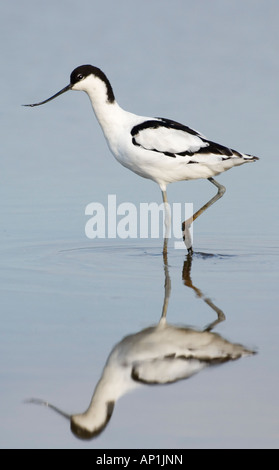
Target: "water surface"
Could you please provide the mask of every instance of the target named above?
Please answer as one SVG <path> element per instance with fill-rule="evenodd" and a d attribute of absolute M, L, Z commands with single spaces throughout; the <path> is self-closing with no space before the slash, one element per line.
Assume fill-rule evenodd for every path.
<path fill-rule="evenodd" d="M 278 333 L 278 159 L 277 155 L 278 75 L 278 3 L 243 0 L 229 4 L 215 0 L 205 5 L 203 1 L 142 2 L 140 6 L 121 0 L 116 6 L 109 1 L 96 5 L 87 0 L 76 2 L 50 1 L 42 7 L 39 1 L 2 3 L 0 16 L 4 71 L 2 75 L 2 142 L 0 194 L 1 228 L 0 286 L 1 292 L 1 375 L 0 402 L 1 416 L 0 447 L 5 448 L 278 448 Z M 21 108 L 19 104 L 44 99 L 68 84 L 70 71 L 82 63 L 91 63 L 104 69 L 112 82 L 116 96 L 122 106 L 139 114 L 169 117 L 199 130 L 213 140 L 260 157 L 260 162 L 234 169 L 217 179 L 228 188 L 226 195 L 194 224 L 194 254 L 191 266 L 185 264 L 186 252 L 174 249 L 173 240 L 169 244 L 168 273 L 171 284 L 167 320 L 171 325 L 201 331 L 217 319 L 216 311 L 223 312 L 225 320 L 215 326 L 215 332 L 231 343 L 238 343 L 258 354 L 203 369 L 195 375 L 168 385 L 142 385 L 118 399 L 108 425 L 99 436 L 88 442 L 77 439 L 71 432 L 69 422 L 49 409 L 23 402 L 32 397 L 47 400 L 70 414 L 81 413 L 87 408 L 111 351 L 127 337 L 159 323 L 164 302 L 166 272 L 162 255 L 162 239 L 110 239 L 88 240 L 85 235 L 85 207 L 91 202 L 107 203 L 109 193 L 116 195 L 118 203 L 162 202 L 157 186 L 132 174 L 116 163 L 110 155 L 86 97 L 79 93 L 70 93 L 38 109 Z M 214 188 L 206 181 L 173 184 L 168 191 L 170 202 L 193 202 L 195 210 L 213 196 Z"/>

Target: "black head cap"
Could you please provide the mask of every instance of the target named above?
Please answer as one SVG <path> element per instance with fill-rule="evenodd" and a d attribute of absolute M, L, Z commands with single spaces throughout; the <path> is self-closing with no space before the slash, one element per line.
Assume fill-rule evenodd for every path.
<path fill-rule="evenodd" d="M 74 435 L 78 438 L 84 440 L 89 440 L 94 438 L 101 434 L 106 427 L 112 415 L 114 408 L 114 402 L 108 402 L 107 405 L 107 415 L 105 420 L 99 428 L 95 429 L 92 431 L 90 431 L 74 423 L 73 419 L 71 419 L 71 430 Z"/>
<path fill-rule="evenodd" d="M 108 79 L 102 70 L 94 66 L 90 65 L 82 65 L 73 70 L 70 77 L 70 82 L 71 86 L 72 86 L 85 78 L 91 74 L 99 78 L 106 84 L 107 90 L 108 101 L 112 104 L 115 100 L 115 98 L 112 87 Z"/>

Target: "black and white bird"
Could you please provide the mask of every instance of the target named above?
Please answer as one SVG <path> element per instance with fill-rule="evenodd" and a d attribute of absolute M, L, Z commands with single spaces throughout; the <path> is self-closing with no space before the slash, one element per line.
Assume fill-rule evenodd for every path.
<path fill-rule="evenodd" d="M 72 432 L 80 439 L 91 439 L 97 437 L 106 427 L 113 413 L 115 405 L 119 399 L 128 393 L 135 390 L 142 385 L 161 385 L 173 383 L 187 379 L 213 365 L 219 365 L 253 355 L 254 351 L 250 350 L 239 344 L 232 343 L 215 333 L 170 325 L 161 321 L 157 326 L 147 328 L 139 332 L 123 338 L 113 349 L 108 358 L 100 379 L 96 386 L 88 408 L 82 413 L 70 415 L 47 401 L 35 398 L 26 400 L 26 403 L 30 403 L 47 406 L 70 420 Z"/>
<path fill-rule="evenodd" d="M 112 415 L 115 405 L 121 397 L 143 385 L 159 385 L 170 384 L 190 378 L 207 368 L 254 355 L 257 352 L 237 343 L 233 343 L 225 339 L 221 335 L 211 331 L 216 325 L 225 320 L 225 315 L 198 287 L 193 284 L 191 277 L 191 267 L 192 257 L 188 255 L 183 267 L 183 278 L 185 286 L 193 289 L 197 296 L 205 302 L 217 315 L 217 319 L 202 330 L 185 326 L 177 326 L 167 322 L 167 313 L 171 290 L 171 281 L 168 268 L 167 259 L 165 259 L 164 299 L 161 317 L 157 325 L 148 327 L 138 332 L 128 335 L 114 346 L 107 360 L 88 407 L 83 413 L 75 414 L 68 414 L 47 401 L 35 398 L 26 400 L 26 402 L 46 406 L 68 419 L 71 423 L 71 430 L 80 439 L 90 439 L 96 437 L 104 431 Z"/>
<path fill-rule="evenodd" d="M 233 167 L 258 160 L 255 156 L 244 154 L 209 140 L 200 133 L 184 125 L 170 119 L 145 117 L 128 112 L 121 108 L 116 101 L 112 86 L 103 71 L 93 65 L 82 65 L 73 70 L 70 77 L 70 84 L 51 97 L 41 102 L 27 105 L 32 107 L 44 104 L 69 90 L 85 91 L 89 97 L 94 111 L 112 153 L 117 160 L 125 167 L 145 178 L 151 179 L 160 186 L 166 209 L 168 205 L 166 189 L 169 183 L 185 180 L 190 180 L 203 178 L 208 180 L 218 188 L 217 195 L 195 213 L 192 218 L 182 225 L 183 237 L 189 252 L 192 252 L 191 241 L 186 237 L 189 224 L 224 194 L 226 188 L 218 183 L 213 177 Z"/>

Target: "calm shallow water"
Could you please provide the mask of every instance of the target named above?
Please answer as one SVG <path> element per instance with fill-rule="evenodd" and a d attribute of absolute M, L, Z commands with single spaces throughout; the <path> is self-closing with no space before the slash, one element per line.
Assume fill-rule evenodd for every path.
<path fill-rule="evenodd" d="M 3 103 L 0 202 L 1 217 L 0 246 L 1 331 L 0 448 L 277 448 L 279 440 L 278 313 L 278 159 L 277 155 L 278 75 L 278 2 L 236 1 L 231 6 L 215 0 L 209 3 L 181 1 L 142 3 L 135 16 L 130 2 L 122 0 L 111 16 L 111 1 L 97 6 L 88 0 L 58 3 L 50 0 L 44 10 L 36 0 L 1 4 L 1 31 L 6 74 L 2 75 Z M 194 255 L 191 266 L 185 264 L 186 254 L 169 243 L 168 274 L 172 285 L 166 321 L 171 325 L 201 330 L 216 320 L 216 309 L 220 309 L 227 318 L 213 330 L 230 342 L 241 344 L 258 354 L 205 369 L 189 379 L 166 385 L 143 385 L 118 399 L 109 424 L 98 437 L 88 442 L 81 441 L 71 433 L 69 422 L 49 409 L 23 402 L 32 397 L 46 400 L 70 414 L 81 413 L 87 408 L 111 351 L 128 335 L 133 335 L 159 323 L 165 295 L 165 274 L 161 239 L 89 240 L 85 237 L 85 208 L 92 200 L 106 205 L 109 194 L 116 195 L 119 203 L 129 201 L 138 207 L 141 202 L 161 202 L 157 187 L 120 167 L 109 154 L 88 102 L 81 94 L 70 93 L 45 107 L 34 109 L 21 108 L 18 104 L 44 99 L 67 84 L 71 70 L 80 63 L 92 63 L 103 68 L 113 83 L 116 94 L 123 107 L 140 114 L 167 116 L 198 129 L 210 138 L 260 157 L 260 162 L 232 170 L 217 179 L 228 188 L 225 197 L 197 221 L 194 228 Z M 213 195 L 213 186 L 204 181 L 174 184 L 168 190 L 170 202 L 193 202 L 196 209 Z M 238 34 L 227 34 L 232 27 Z"/>
<path fill-rule="evenodd" d="M 37 397 L 47 400 L 71 414 L 86 411 L 111 349 L 126 336 L 140 331 L 159 322 L 164 298 L 164 268 L 160 247 L 128 243 L 115 246 L 99 242 L 95 247 L 68 242 L 26 246 L 19 248 L 11 247 L 5 269 L 1 274 L 5 311 L 4 321 L 5 331 L 0 344 L 7 359 L 4 369 L 5 383 L 13 386 L 4 390 L 6 405 L 2 413 L 6 427 L 1 440 L 3 446 L 120 448 L 262 447 L 277 446 L 278 324 L 274 320 L 277 307 L 274 306 L 275 284 L 272 280 L 278 273 L 278 252 L 267 250 L 259 255 L 256 247 L 245 254 L 232 250 L 222 250 L 222 254 L 207 256 L 200 254 L 194 255 L 190 272 L 192 285 L 224 312 L 227 319 L 215 327 L 222 337 L 256 351 L 257 355 L 206 369 L 194 377 L 169 385 L 144 385 L 119 399 L 107 428 L 96 439 L 89 442 L 78 441 L 71 433 L 68 421 L 45 408 L 22 403 L 25 398 Z M 216 313 L 203 299 L 198 297 L 185 279 L 184 253 L 170 249 L 169 258 L 169 271 L 172 287 L 167 319 L 170 325 L 186 326 L 199 330 L 216 320 Z"/>

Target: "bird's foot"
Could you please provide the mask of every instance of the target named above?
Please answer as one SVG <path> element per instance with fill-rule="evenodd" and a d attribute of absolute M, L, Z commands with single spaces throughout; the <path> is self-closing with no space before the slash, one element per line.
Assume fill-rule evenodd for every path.
<path fill-rule="evenodd" d="M 191 256 L 192 256 L 194 252 L 193 251 L 192 245 L 190 248 L 187 248 L 188 252 L 188 255 Z"/>
<path fill-rule="evenodd" d="M 182 223 L 182 230 L 183 240 L 186 247 L 188 251 L 188 254 L 192 255 L 193 254 L 192 241 L 191 232 L 190 234 L 191 221 L 189 224 L 189 221 L 186 221 Z"/>

